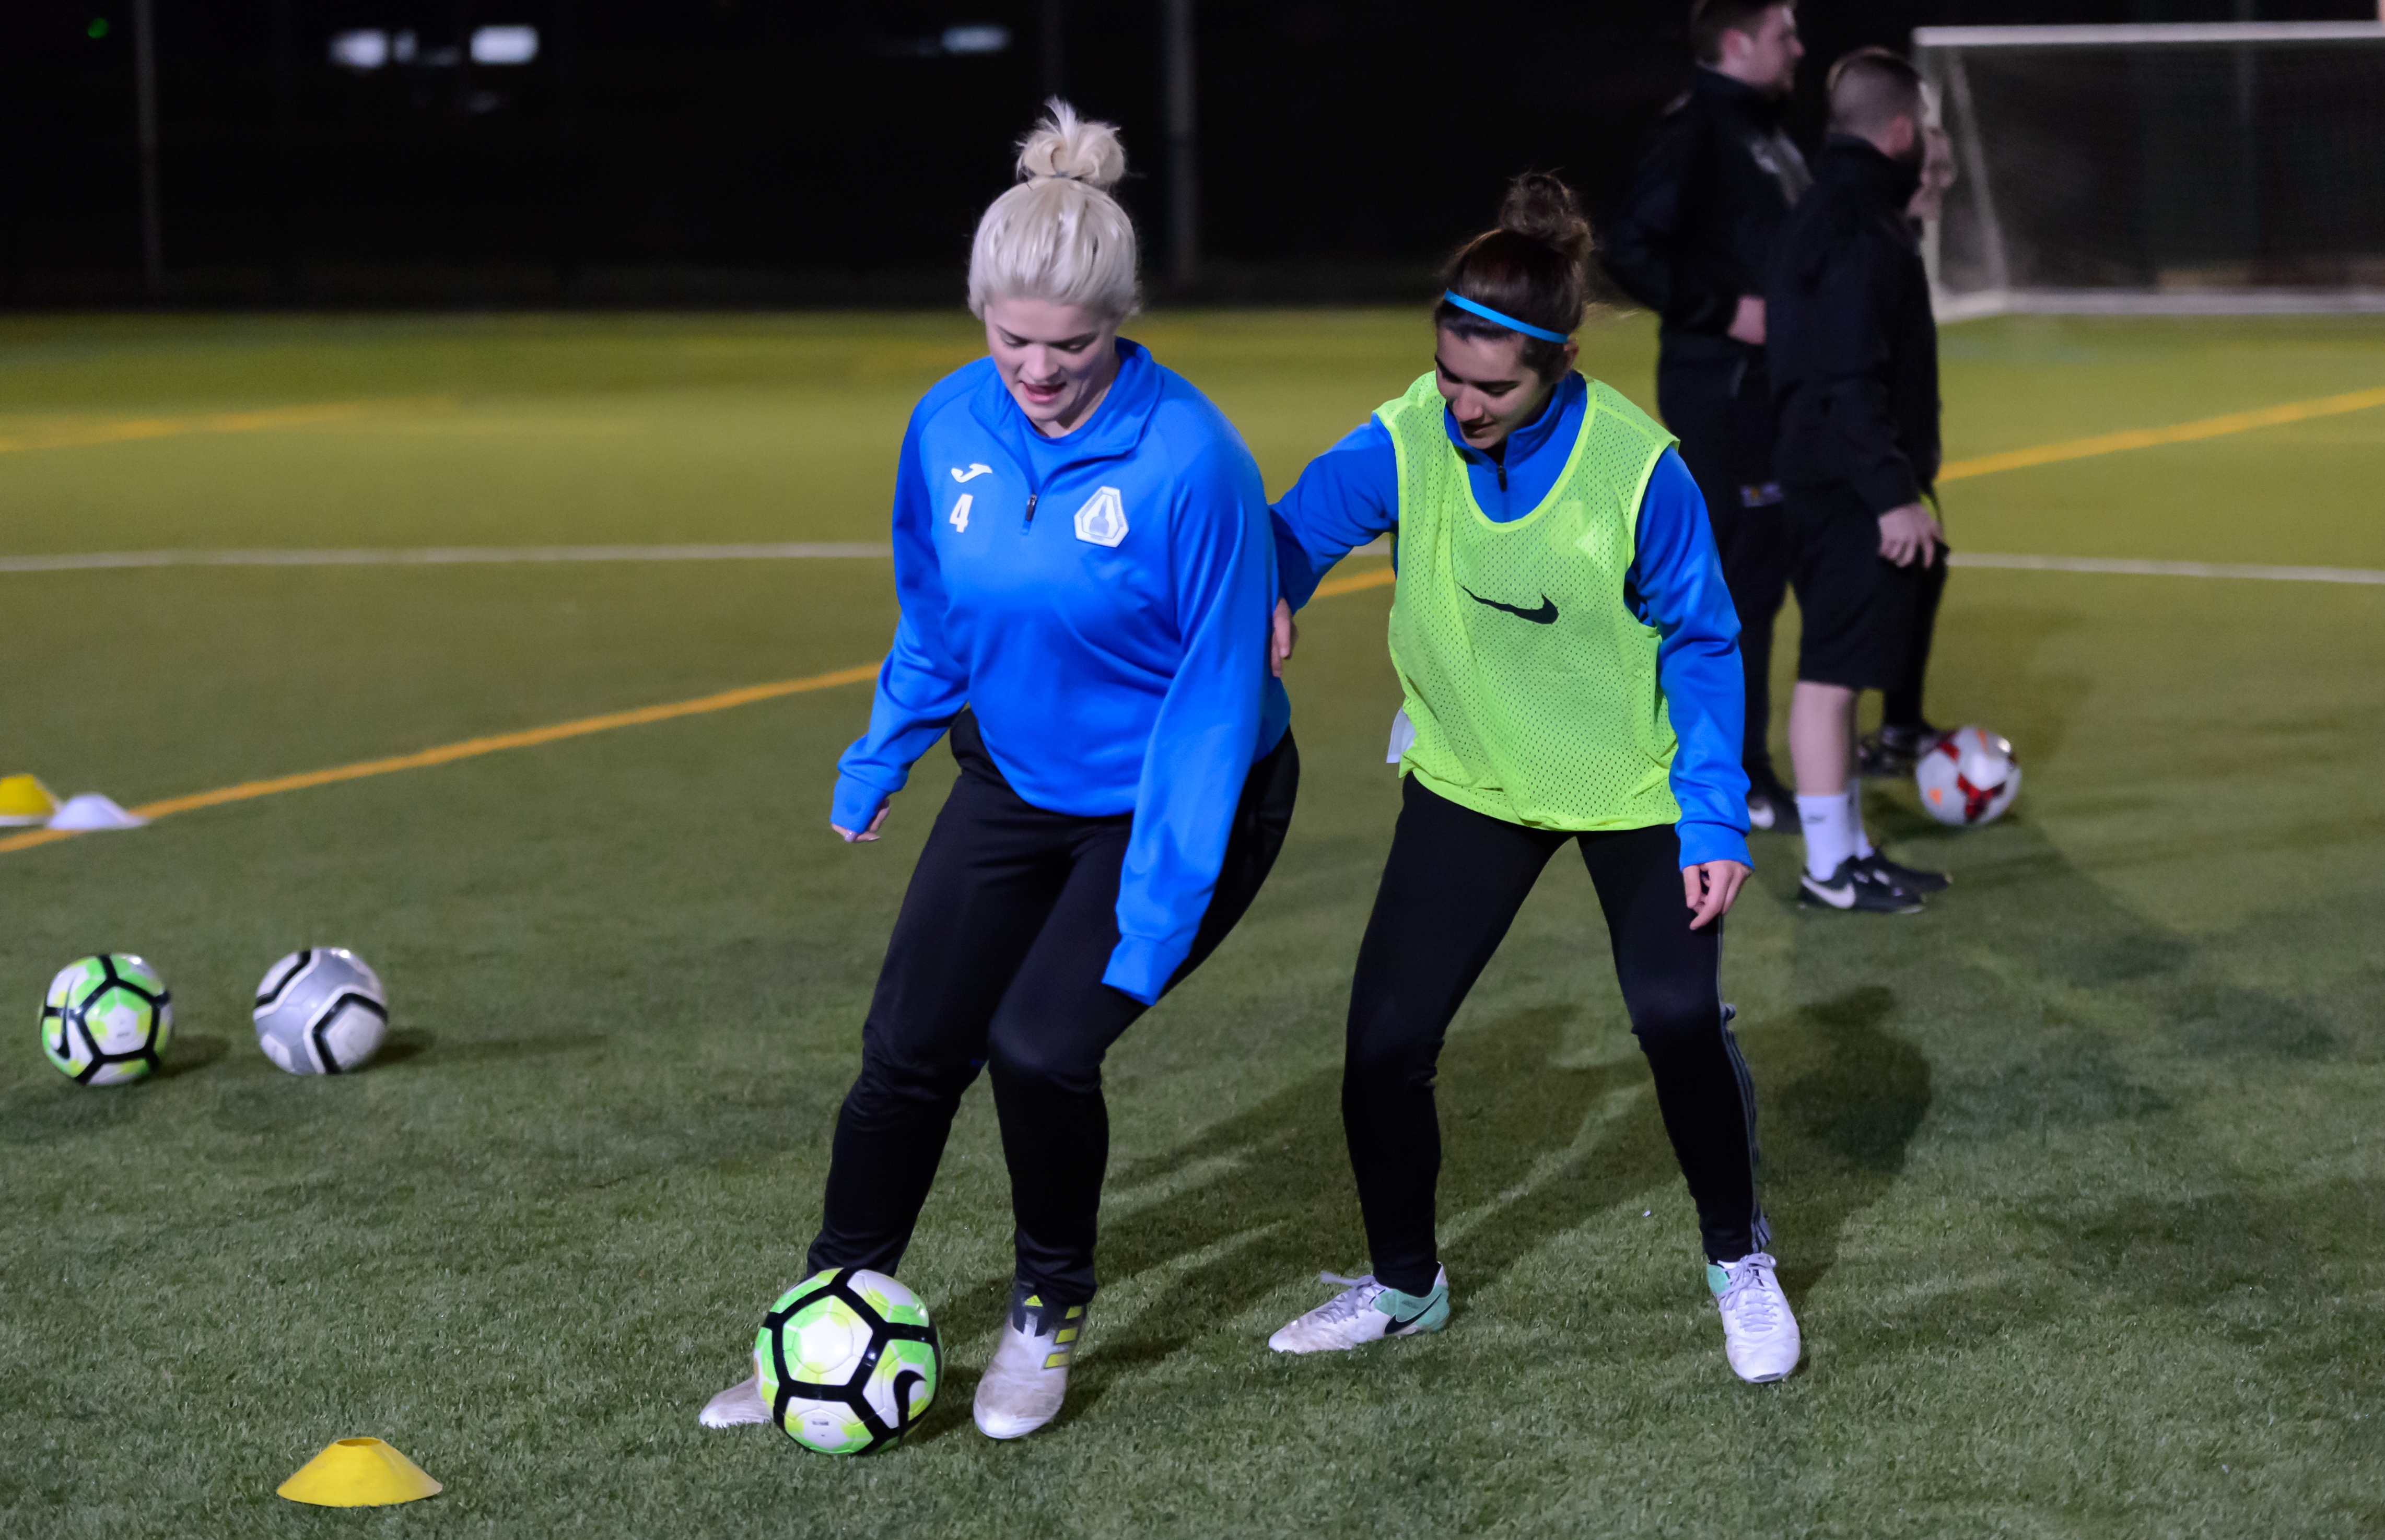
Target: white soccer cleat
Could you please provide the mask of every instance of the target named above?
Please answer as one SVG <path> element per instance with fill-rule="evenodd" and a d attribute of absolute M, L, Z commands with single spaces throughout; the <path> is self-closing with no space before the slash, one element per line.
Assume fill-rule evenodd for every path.
<path fill-rule="evenodd" d="M 1016 1439 L 1044 1426 L 1059 1413 L 1065 1397 L 1068 1370 L 1087 1322 L 1086 1305 L 1044 1305 L 1037 1295 L 1015 1292 L 1010 1322 L 1005 1326 L 997 1350 L 978 1385 L 974 1404 L 975 1424 L 986 1436 L 999 1440 Z"/>
<path fill-rule="evenodd" d="M 715 1395 L 700 1412 L 699 1421 L 704 1427 L 718 1428 L 770 1422 L 771 1410 L 759 1394 L 757 1374 Z"/>
<path fill-rule="evenodd" d="M 1775 1275 L 1776 1260 L 1760 1250 L 1729 1263 L 1709 1263 L 1705 1272 L 1724 1325 L 1728 1360 L 1738 1376 L 1750 1383 L 1767 1383 L 1783 1379 L 1794 1370 L 1801 1355 L 1802 1341 L 1797 1323 Z"/>
<path fill-rule="evenodd" d="M 1439 1331 L 1449 1316 L 1449 1290 L 1446 1270 L 1438 1268 L 1432 1287 L 1426 1296 L 1412 1296 L 1392 1288 L 1369 1275 L 1353 1279 L 1328 1273 L 1319 1274 L 1319 1282 L 1347 1285 L 1334 1298 L 1297 1318 L 1270 1336 L 1268 1346 L 1279 1352 L 1300 1353 L 1349 1349 L 1393 1336 Z"/>

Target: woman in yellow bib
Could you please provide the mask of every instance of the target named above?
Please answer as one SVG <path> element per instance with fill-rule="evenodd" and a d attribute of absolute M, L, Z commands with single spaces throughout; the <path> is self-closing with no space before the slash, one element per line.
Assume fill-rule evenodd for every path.
<path fill-rule="evenodd" d="M 1275 1333 L 1270 1346 L 1292 1353 L 1343 1348 L 1444 1325 L 1450 1298 L 1433 1227 L 1440 1147 L 1432 1082 L 1445 1030 L 1548 861 L 1564 843 L 1578 842 L 1597 891 L 1631 1026 L 1650 1064 L 1664 1121 L 1693 1198 L 1731 1368 L 1751 1382 L 1783 1378 L 1800 1357 L 1797 1325 L 1777 1282 L 1754 1183 L 1754 1096 L 1717 986 L 1721 924 L 1748 872 L 1738 627 L 1698 491 L 1664 429 L 1614 391 L 1574 371 L 1592 235 L 1570 192 L 1552 177 L 1527 175 L 1512 185 L 1498 222 L 1453 258 L 1435 316 L 1435 367 L 1305 470 L 1274 511 L 1285 599 L 1296 609 L 1340 557 L 1388 532 L 1397 571 L 1389 642 L 1405 697 L 1390 751 L 1404 776 L 1402 813 L 1355 969 L 1342 1105 L 1373 1263 L 1337 1297 Z"/>

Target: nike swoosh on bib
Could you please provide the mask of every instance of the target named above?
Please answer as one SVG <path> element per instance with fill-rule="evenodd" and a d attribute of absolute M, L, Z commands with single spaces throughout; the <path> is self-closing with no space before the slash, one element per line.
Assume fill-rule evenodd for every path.
<path fill-rule="evenodd" d="M 1541 604 L 1537 609 L 1529 610 L 1484 598 L 1460 584 L 1461 590 L 1476 602 L 1496 610 L 1510 614 L 1532 624 L 1548 625 L 1555 623 L 1558 616 L 1558 610 L 1544 593 Z"/>

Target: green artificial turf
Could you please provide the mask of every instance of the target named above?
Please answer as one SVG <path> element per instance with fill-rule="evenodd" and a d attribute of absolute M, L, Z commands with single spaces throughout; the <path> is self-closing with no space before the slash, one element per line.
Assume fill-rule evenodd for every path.
<path fill-rule="evenodd" d="M 1386 590 L 1319 601 L 1291 673 L 1305 784 L 1284 858 L 1235 938 L 1113 1053 L 1103 1298 L 1059 1426 L 1012 1447 L 980 1439 L 966 1410 L 1007 1291 L 1007 1195 L 986 1094 L 972 1092 L 903 1275 L 939 1312 L 951 1377 L 924 1433 L 894 1455 L 836 1462 L 761 1429 L 706 1434 L 693 1420 L 799 1265 L 882 941 L 951 764 L 931 754 L 878 847 L 847 849 L 823 828 L 832 762 L 868 710 L 857 686 L 171 817 L 153 828 L 0 854 L 0 1001 L 17 1023 L 0 1077 L 0 1532 L 14 1535 L 1821 1534 L 2365 1535 L 2385 1530 L 2385 1160 L 2380 1157 L 2385 590 L 1975 568 L 1954 577 L 1941 627 L 1931 711 L 2011 735 L 2029 782 L 2001 825 L 1943 832 L 1883 786 L 1869 811 L 1902 855 L 1959 877 L 1923 916 L 1878 922 L 1793 911 L 1795 843 L 1765 836 L 1724 958 L 1761 1104 L 1767 1198 L 1810 1359 L 1785 1385 L 1743 1386 L 1725 1368 L 1687 1204 L 1619 1007 L 1585 876 L 1557 861 L 1457 1023 L 1442 1063 L 1444 1239 L 1458 1310 L 1447 1333 L 1319 1362 L 1269 1355 L 1265 1335 L 1365 1261 L 1336 1110 L 1341 1008 L 1397 794 L 1380 751 L 1395 695 L 1380 649 Z M 879 540 L 902 417 L 925 383 L 975 352 L 966 317 L 15 319 L 0 323 L 0 443 L 310 403 L 362 404 L 313 425 L 0 451 L 0 554 L 157 548 Z M 0 767 L 130 802 L 873 661 L 893 623 L 882 560 L 0 574 Z M 1953 537 L 1970 551 L 2384 566 L 2385 410 L 1950 484 Z M 2370 321 L 1999 321 L 1944 333 L 1949 453 L 1959 457 L 2385 384 L 2385 327 Z M 1276 487 L 1427 363 L 1420 320 L 1385 314 L 1166 314 L 1135 330 L 1234 416 Z M 35 997 L 57 966 L 99 948 L 143 952 L 173 985 L 179 1025 L 167 1075 L 126 1089 L 71 1087 L 37 1052 Z M 381 1062 L 351 1079 L 284 1076 L 253 1048 L 246 997 L 277 955 L 331 942 L 356 947 L 390 984 L 395 1031 Z M 447 1484 L 435 1499 L 381 1512 L 299 1509 L 272 1488 L 331 1438 L 383 1436 Z M 1649 403 L 1653 335 L 1632 320 L 1591 334 L 1589 366 Z"/>

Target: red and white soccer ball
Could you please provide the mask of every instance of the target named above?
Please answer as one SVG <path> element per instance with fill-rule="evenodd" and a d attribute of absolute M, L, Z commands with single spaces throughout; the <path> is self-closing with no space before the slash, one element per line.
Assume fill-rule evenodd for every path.
<path fill-rule="evenodd" d="M 1916 778 L 1923 809 L 1942 824 L 1962 826 L 1989 824 L 2004 813 L 2015 799 L 2021 785 L 2021 770 L 2009 741 L 1979 726 L 1967 726 L 1941 739 L 1917 760 Z"/>

